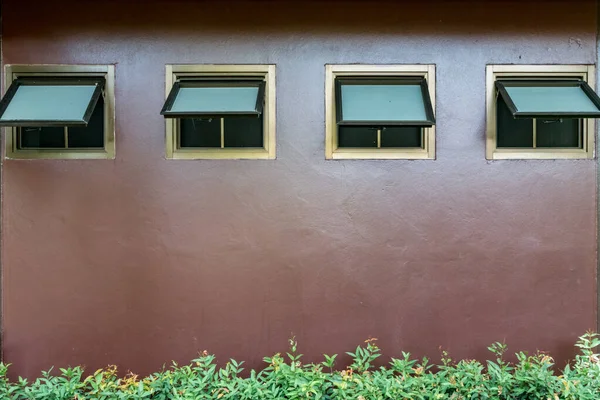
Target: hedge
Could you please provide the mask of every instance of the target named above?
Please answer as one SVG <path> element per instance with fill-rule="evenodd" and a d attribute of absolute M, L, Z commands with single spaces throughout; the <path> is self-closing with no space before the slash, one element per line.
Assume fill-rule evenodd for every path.
<path fill-rule="evenodd" d="M 484 363 L 474 360 L 452 360 L 447 352 L 442 352 L 441 363 L 433 366 L 426 358 L 419 360 L 413 359 L 409 353 L 402 353 L 402 358 L 393 358 L 383 367 L 374 367 L 374 361 L 382 355 L 373 338 L 349 353 L 353 362 L 344 369 L 335 370 L 336 355 L 324 355 L 324 362 L 303 364 L 295 340 L 291 338 L 289 353 L 264 358 L 266 368 L 242 373 L 242 363 L 231 359 L 223 368 L 216 365 L 214 356 L 204 352 L 189 365 L 180 366 L 176 364 L 143 378 L 130 373 L 123 377 L 118 377 L 116 366 L 101 369 L 91 374 L 85 374 L 82 367 L 60 369 L 60 373 L 44 372 L 41 377 L 31 382 L 22 378 L 12 382 L 6 377 L 9 365 L 0 364 L 0 399 L 47 400 L 170 399 L 275 400 L 283 399 L 422 400 L 464 400 L 468 399 L 521 400 L 600 400 L 600 358 L 594 351 L 600 344 L 598 335 L 590 332 L 580 337 L 576 344 L 580 352 L 563 370 L 557 371 L 550 355 L 540 352 L 532 355 L 522 352 L 516 353 L 516 363 L 509 362 L 503 357 L 507 349 L 506 344 L 496 343 L 487 348 L 493 353 L 492 359 Z"/>

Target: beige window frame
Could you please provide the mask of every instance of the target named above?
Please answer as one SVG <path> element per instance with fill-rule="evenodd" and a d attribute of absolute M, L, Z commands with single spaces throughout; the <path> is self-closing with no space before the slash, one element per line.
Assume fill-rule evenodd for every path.
<path fill-rule="evenodd" d="M 275 65 L 235 65 L 201 64 L 199 65 L 166 65 L 166 97 L 170 92 L 174 83 L 181 77 L 216 77 L 214 76 L 233 77 L 237 76 L 244 77 L 262 77 L 265 81 L 265 104 L 263 108 L 263 149 L 249 148 L 179 148 L 179 118 L 166 118 L 166 159 L 276 159 L 276 86 Z"/>
<path fill-rule="evenodd" d="M 535 148 L 531 149 L 507 148 L 497 148 L 497 134 L 496 109 L 497 93 L 495 87 L 496 80 L 506 78 L 515 77 L 552 79 L 557 78 L 580 78 L 588 83 L 595 90 L 595 67 L 591 65 L 487 65 L 486 70 L 486 159 L 492 160 L 509 159 L 594 159 L 596 119 L 592 118 L 582 119 L 582 149 L 564 148 Z"/>
<path fill-rule="evenodd" d="M 5 93 L 12 81 L 20 77 L 52 76 L 67 77 L 101 77 L 105 79 L 104 98 L 104 149 L 69 148 L 63 149 L 17 149 L 17 143 L 18 127 L 4 127 L 6 140 L 5 155 L 7 159 L 115 159 L 115 97 L 114 93 L 115 79 L 115 70 L 114 65 L 5 65 Z"/>
<path fill-rule="evenodd" d="M 435 126 L 422 128 L 423 141 L 422 139 L 423 148 L 418 149 L 398 148 L 338 148 L 338 128 L 336 118 L 335 81 L 336 77 L 355 76 L 364 76 L 373 77 L 392 76 L 423 77 L 427 80 L 428 88 L 434 113 L 436 96 L 435 91 L 435 65 L 431 64 L 413 65 L 363 65 L 359 64 L 343 65 L 327 64 L 326 68 L 325 91 L 325 126 L 326 133 L 325 142 L 325 159 L 435 159 Z"/>

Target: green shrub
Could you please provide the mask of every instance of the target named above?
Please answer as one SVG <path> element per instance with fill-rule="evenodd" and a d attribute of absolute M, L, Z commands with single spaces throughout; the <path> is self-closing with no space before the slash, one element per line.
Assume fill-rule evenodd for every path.
<path fill-rule="evenodd" d="M 552 357 L 543 353 L 529 354 L 518 352 L 515 364 L 505 361 L 506 344 L 496 343 L 489 347 L 495 358 L 484 364 L 474 360 L 453 361 L 446 352 L 442 352 L 441 365 L 431 365 L 427 359 L 415 360 L 407 353 L 402 353 L 402 358 L 392 358 L 387 367 L 375 367 L 374 361 L 382 356 L 375 339 L 370 339 L 350 353 L 353 362 L 345 369 L 335 370 L 336 355 L 326 357 L 323 362 L 315 364 L 303 364 L 294 339 L 290 339 L 290 351 L 284 355 L 278 354 L 264 359 L 267 365 L 263 370 L 242 375 L 242 363 L 231 360 L 222 368 L 217 367 L 214 356 L 204 352 L 188 366 L 175 365 L 144 378 L 131 374 L 119 378 L 115 366 L 99 370 L 90 375 L 85 375 L 81 367 L 61 369 L 58 375 L 47 372 L 33 382 L 20 378 L 13 383 L 7 379 L 8 365 L 0 364 L 0 399 L 23 400 L 93 400 L 181 399 L 264 400 L 294 399 L 329 400 L 468 400 L 600 400 L 600 356 L 593 351 L 600 345 L 598 334 L 586 333 L 575 343 L 581 352 L 561 373 L 555 370 Z"/>

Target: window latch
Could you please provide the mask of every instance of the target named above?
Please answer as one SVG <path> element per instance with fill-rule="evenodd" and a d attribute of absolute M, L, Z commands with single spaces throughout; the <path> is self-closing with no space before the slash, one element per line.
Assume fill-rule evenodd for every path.
<path fill-rule="evenodd" d="M 213 118 L 212 117 L 208 118 L 191 118 L 192 125 L 195 132 L 197 129 L 197 128 L 196 124 L 200 122 L 205 121 L 209 123 L 212 122 Z"/>

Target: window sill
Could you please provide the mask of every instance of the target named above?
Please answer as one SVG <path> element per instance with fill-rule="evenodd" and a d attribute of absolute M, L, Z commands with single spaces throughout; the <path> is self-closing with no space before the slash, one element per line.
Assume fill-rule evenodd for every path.
<path fill-rule="evenodd" d="M 491 158 L 487 159 L 496 160 L 519 159 L 548 159 L 546 160 L 555 159 L 593 159 L 594 157 L 593 153 L 584 150 L 566 149 L 547 149 L 542 150 L 538 149 L 534 150 L 530 149 L 496 149 L 493 153 Z"/>
<path fill-rule="evenodd" d="M 357 148 L 355 149 L 338 149 L 334 151 L 328 159 L 406 159 L 411 159 L 420 160 L 426 159 L 431 160 L 435 159 L 434 155 L 424 149 L 376 149 L 378 150 Z"/>
<path fill-rule="evenodd" d="M 104 150 L 99 150 L 95 151 L 91 150 L 76 150 L 62 151 L 38 149 L 40 150 L 21 150 L 8 152 L 5 158 L 9 160 L 26 160 L 49 159 L 115 159 L 115 154 Z"/>
<path fill-rule="evenodd" d="M 275 155 L 270 153 L 265 149 L 231 149 L 233 148 L 225 149 L 218 148 L 216 149 L 179 149 L 175 151 L 170 155 L 167 155 L 166 159 L 183 160 L 217 159 L 228 159 L 232 160 L 249 159 L 275 159 Z"/>

